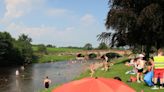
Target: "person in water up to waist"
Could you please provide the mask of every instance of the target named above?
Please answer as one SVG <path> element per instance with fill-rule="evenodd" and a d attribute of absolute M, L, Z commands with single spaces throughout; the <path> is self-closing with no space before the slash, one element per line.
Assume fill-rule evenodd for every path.
<path fill-rule="evenodd" d="M 48 89 L 51 82 L 51 81 L 52 80 L 48 79 L 48 75 L 45 80 L 44 78 L 44 85 L 46 89 Z"/>
<path fill-rule="evenodd" d="M 160 89 L 163 89 L 164 83 L 163 85 L 164 81 L 164 58 L 162 49 L 159 49 L 158 51 L 158 55 L 156 56 L 154 56 L 153 60 L 154 58 L 154 87 L 151 89 L 158 89 L 157 86 L 157 81 L 159 77 L 160 79 Z"/>

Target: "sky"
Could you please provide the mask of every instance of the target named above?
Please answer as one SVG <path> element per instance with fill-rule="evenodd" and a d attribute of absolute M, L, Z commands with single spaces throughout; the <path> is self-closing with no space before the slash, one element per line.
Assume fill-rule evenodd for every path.
<path fill-rule="evenodd" d="M 50 44 L 55 45 L 59 47 L 73 46 L 82 47 L 87 43 L 91 43 L 93 47 L 97 47 L 98 46 L 100 42 L 97 41 L 97 37 L 96 36 L 102 32 L 106 31 L 105 25 L 104 25 L 108 10 L 109 10 L 108 4 L 108 0 L 0 0 L 0 31 L 6 31 L 10 33 L 14 38 L 18 38 L 20 34 L 25 34 L 32 38 L 32 43 L 35 44 Z"/>

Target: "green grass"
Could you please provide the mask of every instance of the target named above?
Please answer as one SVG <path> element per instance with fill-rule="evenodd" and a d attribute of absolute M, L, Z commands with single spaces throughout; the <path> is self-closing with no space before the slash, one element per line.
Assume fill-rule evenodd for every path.
<path fill-rule="evenodd" d="M 47 47 L 47 52 L 53 52 L 57 53 L 64 52 L 77 52 L 83 50 L 81 49 L 66 48 L 62 47 L 64 48 L 57 48 Z M 35 52 L 39 49 L 38 48 L 37 46 L 32 46 L 33 51 Z"/>
<path fill-rule="evenodd" d="M 67 48 L 47 48 L 47 51 L 50 52 L 76 52 L 81 51 L 81 49 L 77 49 Z"/>
<path fill-rule="evenodd" d="M 130 76 L 137 76 L 135 75 L 126 75 L 125 72 L 129 70 L 131 70 L 131 68 L 124 65 L 124 62 L 128 59 L 126 58 L 121 58 L 117 60 L 114 61 L 118 63 L 116 63 L 111 67 L 109 71 L 106 72 L 99 69 L 98 69 L 94 75 L 94 77 L 101 77 L 112 78 L 116 76 L 119 76 L 122 80 L 123 82 L 127 84 L 131 87 L 135 89 L 137 92 L 141 92 L 141 90 L 144 90 L 144 92 L 164 92 L 164 90 L 153 90 L 144 83 L 143 82 L 141 83 L 134 82 L 132 83 L 128 83 L 127 80 L 129 80 Z M 78 77 L 75 79 L 80 79 L 85 77 L 89 77 L 89 71 L 86 72 L 82 74 Z"/>
<path fill-rule="evenodd" d="M 126 75 L 125 72 L 132 69 L 131 67 L 128 67 L 124 65 L 124 61 L 125 62 L 129 59 L 125 58 L 120 58 L 113 61 L 116 62 L 110 69 L 110 70 L 106 72 L 101 70 L 102 69 L 99 69 L 95 72 L 94 77 L 101 77 L 112 78 L 116 76 L 119 76 L 122 80 L 122 81 L 128 85 L 133 88 L 138 92 L 141 92 L 141 90 L 144 90 L 144 92 L 164 92 L 164 90 L 151 90 L 150 86 L 149 88 L 145 83 L 136 83 L 138 82 L 128 83 L 127 81 L 130 77 L 131 76 L 137 76 L 135 75 Z M 89 70 L 87 70 L 87 71 L 83 73 L 79 76 L 74 79 L 77 80 L 83 78 L 91 76 L 89 74 Z M 44 92 L 48 92 L 50 91 L 46 91 Z"/>
<path fill-rule="evenodd" d="M 35 63 L 44 63 L 52 61 L 63 61 L 75 59 L 76 56 L 75 53 L 80 51 L 83 49 L 79 49 L 67 48 L 55 48 L 47 47 L 47 53 L 49 54 L 44 54 L 37 51 L 38 50 L 37 46 L 33 46 L 32 49 L 33 47 L 34 54 L 37 58 L 34 60 L 32 61 Z"/>

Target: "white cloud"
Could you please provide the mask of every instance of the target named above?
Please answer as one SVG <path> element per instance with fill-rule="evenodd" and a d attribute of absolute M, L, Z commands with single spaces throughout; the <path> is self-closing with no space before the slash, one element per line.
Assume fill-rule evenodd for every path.
<path fill-rule="evenodd" d="M 42 26 L 38 27 L 30 27 L 26 26 L 21 23 L 19 24 L 12 23 L 7 27 L 6 31 L 7 29 L 9 33 L 10 32 L 15 38 L 18 38 L 19 35 L 24 33 L 24 34 L 28 35 L 33 39 L 34 43 L 39 43 L 37 42 L 44 43 L 42 42 L 46 43 L 46 41 L 56 40 L 61 41 L 70 41 L 74 38 L 73 37 L 72 35 L 75 30 L 74 29 L 76 28 L 72 27 L 67 27 L 63 29 L 58 29 L 54 27 L 49 27 L 40 25 Z"/>
<path fill-rule="evenodd" d="M 59 9 L 55 8 L 53 9 L 49 9 L 46 13 L 47 15 L 52 16 L 63 16 L 67 15 L 72 11 L 70 11 L 66 9 L 61 9 L 57 8 Z"/>
<path fill-rule="evenodd" d="M 96 20 L 94 16 L 90 14 L 85 14 L 85 15 L 81 17 L 81 23 L 87 26 L 94 24 L 95 24 Z"/>
<path fill-rule="evenodd" d="M 16 18 L 22 16 L 29 11 L 31 2 L 31 0 L 5 0 L 6 7 L 6 11 L 4 17 L 7 18 Z"/>
<path fill-rule="evenodd" d="M 14 18 L 18 18 L 25 15 L 29 13 L 32 9 L 33 8 L 42 4 L 43 4 L 44 0 L 5 0 L 5 7 L 6 11 L 5 11 L 3 20 L 9 20 Z"/>

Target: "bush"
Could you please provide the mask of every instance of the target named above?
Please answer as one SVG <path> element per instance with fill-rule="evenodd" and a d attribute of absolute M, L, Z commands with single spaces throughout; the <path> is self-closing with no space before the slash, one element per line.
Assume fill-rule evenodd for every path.
<path fill-rule="evenodd" d="M 114 58 L 118 58 L 122 56 L 117 53 L 111 52 L 110 53 L 106 53 L 106 57 L 107 56 L 109 60 Z"/>
<path fill-rule="evenodd" d="M 98 47 L 98 49 L 103 50 L 108 49 L 108 46 L 104 43 L 100 43 Z"/>
<path fill-rule="evenodd" d="M 44 44 L 40 44 L 39 46 L 38 44 L 38 52 L 44 53 L 47 54 L 47 49 L 45 45 Z"/>
<path fill-rule="evenodd" d="M 89 58 L 92 59 L 96 58 L 98 56 L 94 53 L 90 53 L 92 54 L 89 54 Z"/>

